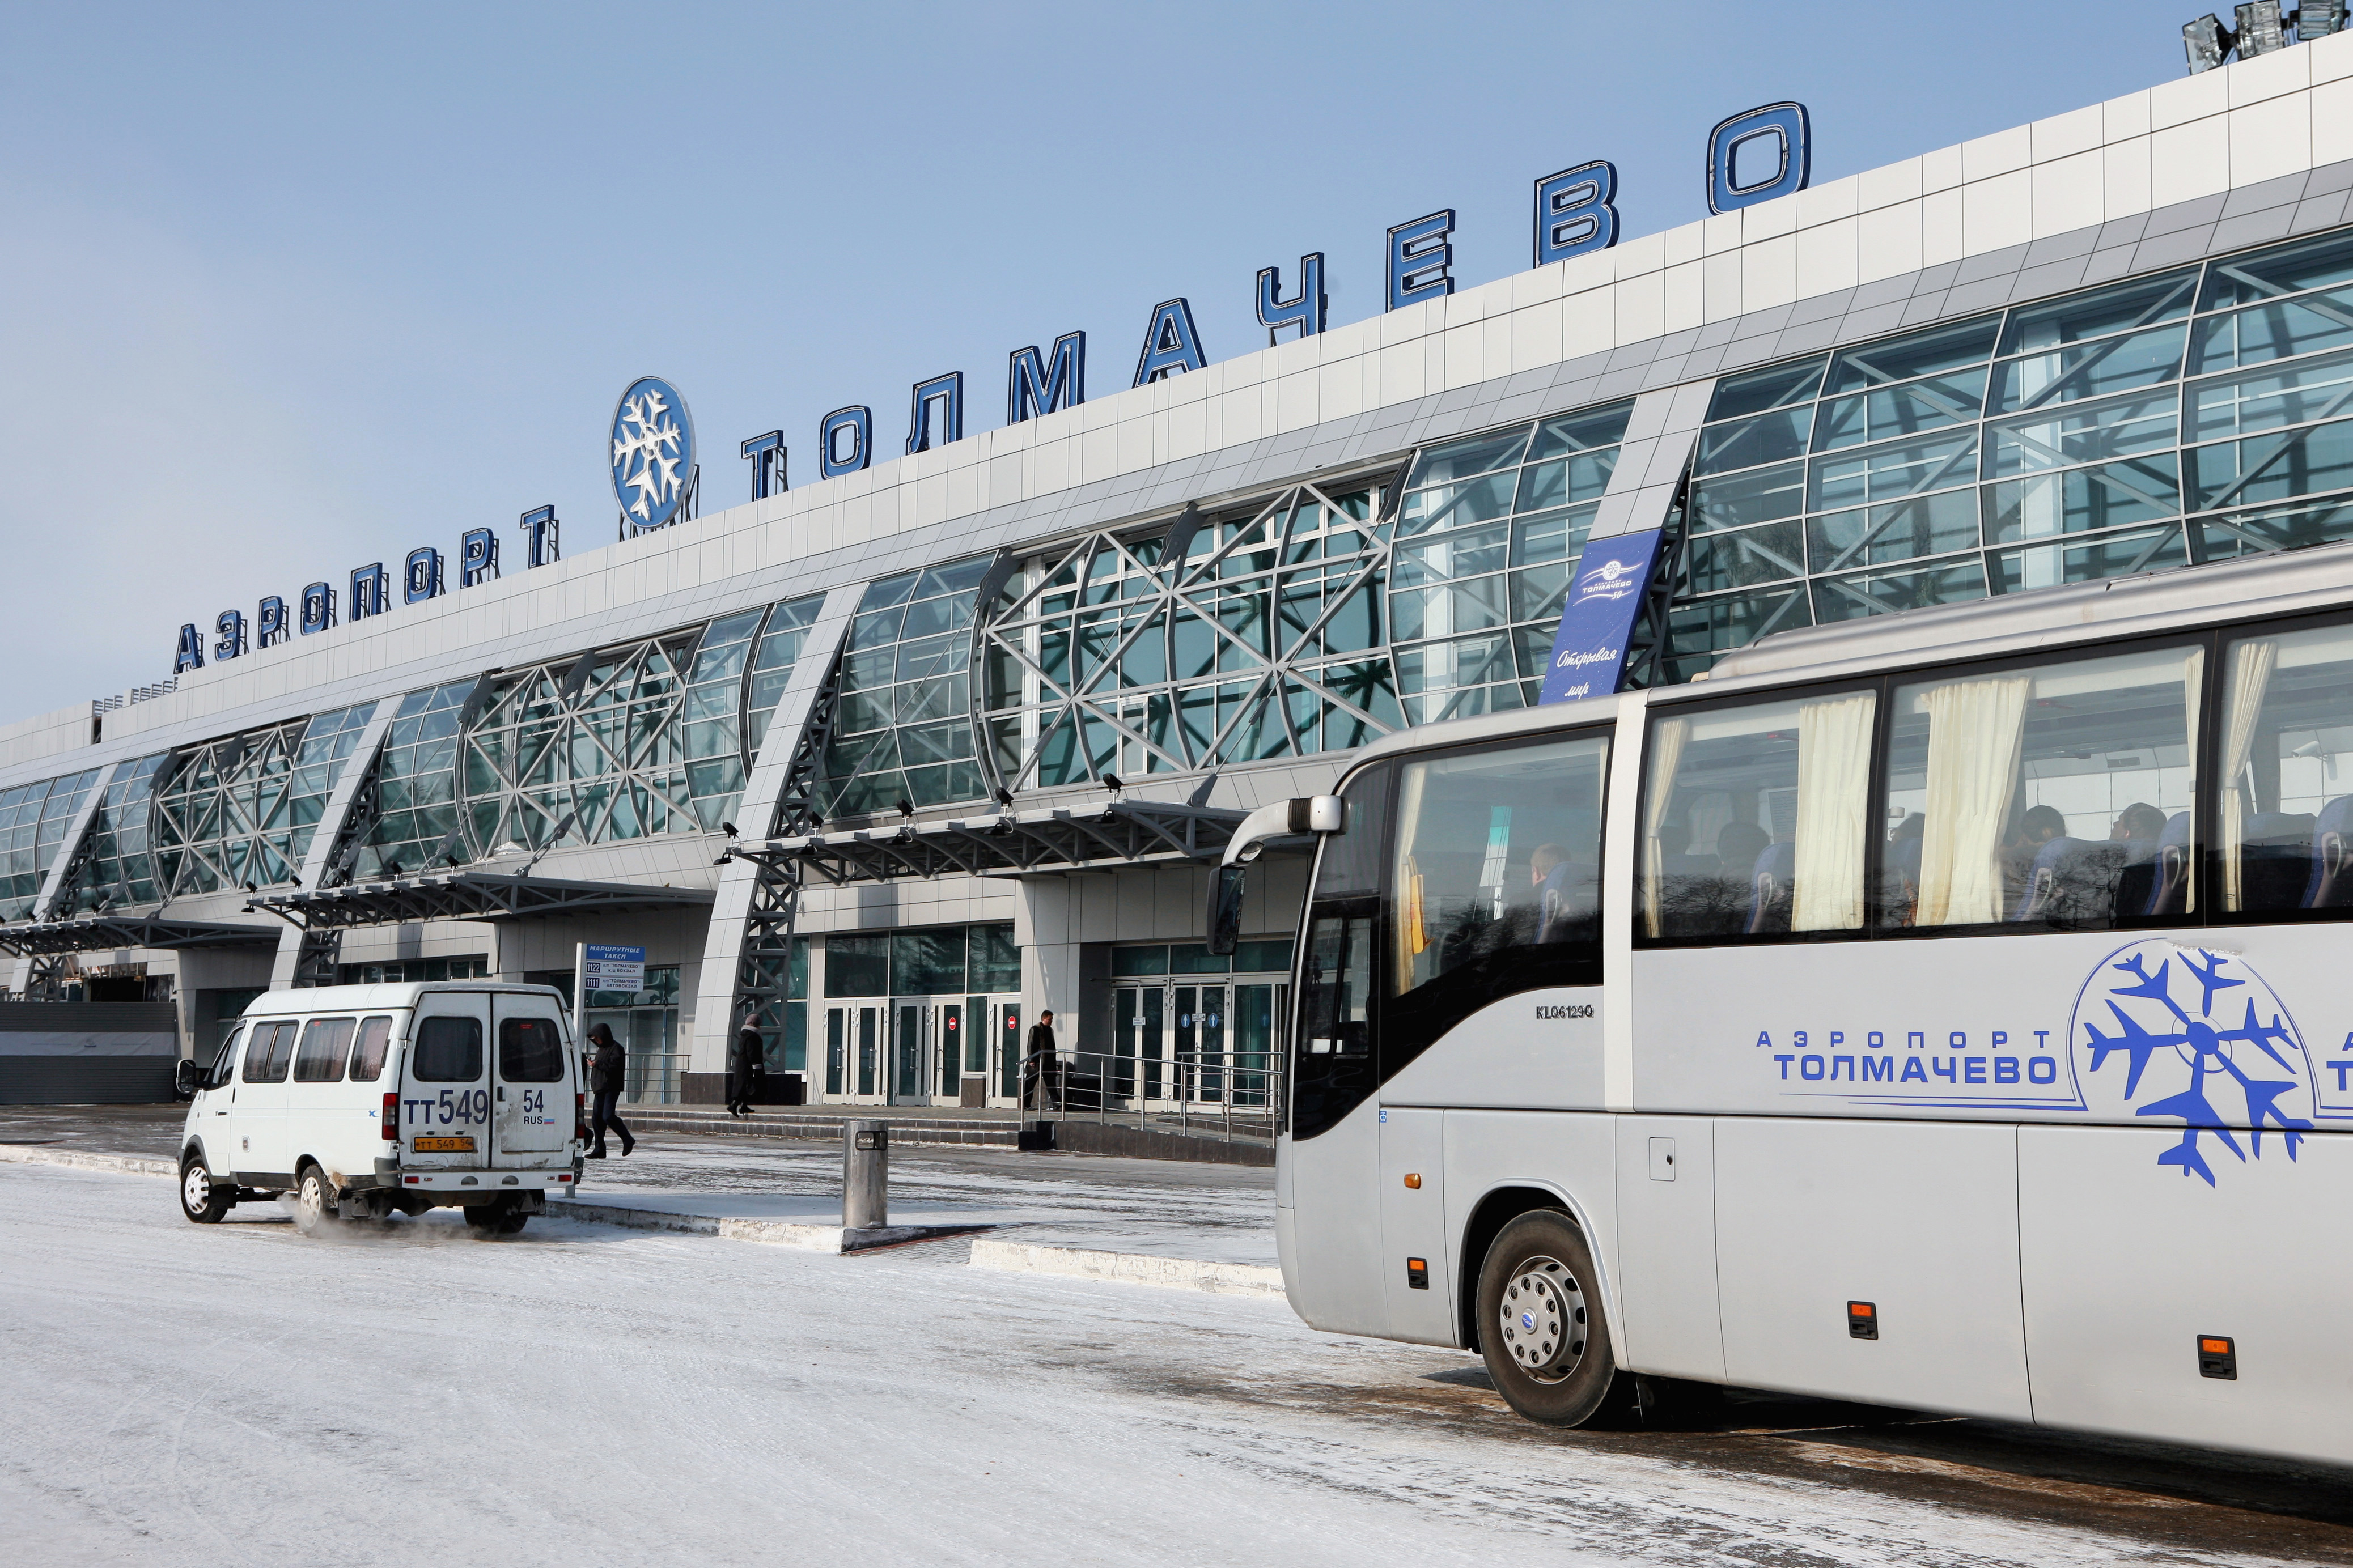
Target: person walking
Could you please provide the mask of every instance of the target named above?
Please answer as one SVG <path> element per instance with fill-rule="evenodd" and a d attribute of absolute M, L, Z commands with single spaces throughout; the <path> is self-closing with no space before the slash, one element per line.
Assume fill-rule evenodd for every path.
<path fill-rule="evenodd" d="M 590 1026 L 587 1037 L 596 1049 L 591 1063 L 591 1089 L 594 1096 L 592 1126 L 595 1142 L 586 1158 L 607 1158 L 606 1137 L 608 1127 L 621 1138 L 624 1158 L 633 1151 L 635 1139 L 617 1113 L 617 1101 L 625 1082 L 627 1056 L 607 1025 L 601 1022 Z"/>
<path fill-rule="evenodd" d="M 747 1025 L 740 1031 L 731 1048 L 728 1064 L 728 1110 L 731 1115 L 741 1117 L 752 1112 L 764 1062 L 765 1049 L 760 1031 Z"/>
<path fill-rule="evenodd" d="M 1053 1080 L 1057 1065 L 1057 1044 L 1052 1024 L 1055 1016 L 1050 1010 L 1041 1011 L 1028 1035 L 1026 1044 L 1026 1076 L 1030 1091 L 1030 1110 L 1057 1109 L 1060 1097 Z"/>

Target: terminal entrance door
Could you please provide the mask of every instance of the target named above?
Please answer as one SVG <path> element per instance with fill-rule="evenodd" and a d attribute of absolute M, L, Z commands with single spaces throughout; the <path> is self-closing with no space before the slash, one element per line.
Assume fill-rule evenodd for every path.
<path fill-rule="evenodd" d="M 1230 1100 L 1236 1107 L 1271 1104 L 1273 1075 L 1280 1070 L 1280 1025 L 1289 992 L 1287 983 L 1271 976 L 1242 982 L 1149 981 L 1117 985 L 1113 992 L 1112 1051 L 1104 1059 L 1082 1059 L 1074 1070 L 1103 1073 L 1104 1093 L 1132 1107 L 1139 1096 L 1148 1106 Z"/>
<path fill-rule="evenodd" d="M 904 1002 L 895 1005 L 889 1100 L 892 1105 L 919 1105 L 930 1103 L 929 1068 L 936 1046 L 935 1025 L 937 1008 L 932 1004 Z"/>

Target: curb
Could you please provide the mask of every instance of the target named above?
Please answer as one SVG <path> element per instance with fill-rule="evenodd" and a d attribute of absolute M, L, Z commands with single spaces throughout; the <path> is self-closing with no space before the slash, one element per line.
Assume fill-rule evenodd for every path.
<path fill-rule="evenodd" d="M 0 1163 L 40 1163 L 142 1175 L 178 1176 L 178 1168 L 172 1160 L 106 1154 L 37 1146 L 0 1144 Z"/>
<path fill-rule="evenodd" d="M 1281 1268 L 1005 1241 L 981 1240 L 973 1243 L 970 1267 L 1162 1287 L 1212 1293 L 1282 1299 L 1285 1295 Z"/>
<path fill-rule="evenodd" d="M 851 1229 L 841 1226 L 676 1214 L 658 1210 L 622 1208 L 570 1199 L 553 1199 L 545 1211 L 549 1215 L 625 1227 L 721 1237 L 834 1254 L 845 1254 L 992 1229 L 985 1225 L 930 1226 L 892 1226 Z"/>

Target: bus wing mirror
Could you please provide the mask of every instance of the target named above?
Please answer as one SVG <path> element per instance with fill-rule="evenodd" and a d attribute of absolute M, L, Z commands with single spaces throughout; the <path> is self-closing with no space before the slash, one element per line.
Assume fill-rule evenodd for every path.
<path fill-rule="evenodd" d="M 1230 956 L 1238 946 L 1247 867 L 1237 864 L 1216 867 L 1211 878 L 1208 927 L 1208 949 L 1213 955 Z"/>
<path fill-rule="evenodd" d="M 194 1058 L 180 1058 L 175 1067 L 174 1085 L 177 1095 L 184 1099 L 192 1098 L 201 1085 L 199 1065 Z"/>

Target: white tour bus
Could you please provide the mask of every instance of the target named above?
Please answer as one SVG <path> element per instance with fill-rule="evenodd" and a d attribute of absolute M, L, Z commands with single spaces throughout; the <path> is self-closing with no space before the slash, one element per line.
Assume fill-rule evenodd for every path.
<path fill-rule="evenodd" d="M 1319 1329 L 1477 1349 L 1507 1401 L 1533 1419 L 1570 1425 L 1681 1379 L 2340 1461 L 2353 1460 L 2353 547 L 2328 547 L 1790 633 L 1725 658 L 1705 682 L 1424 727 L 1367 746 L 1333 796 L 1267 808 L 1239 833 L 1212 899 L 1213 942 L 1231 934 L 1243 865 L 1272 840 L 1319 833 L 1294 991 L 1292 1077 L 1278 1142 L 1278 1241 L 1291 1303 Z"/>
<path fill-rule="evenodd" d="M 513 1234 L 543 1207 L 546 1194 L 573 1188 L 582 1169 L 582 1079 L 562 998 L 552 987 L 457 982 L 337 986 L 272 992 L 251 1003 L 209 1067 L 182 1061 L 183 1090 L 194 1092 L 182 1143 L 180 1200 L 190 1221 L 216 1224 L 238 1202 L 294 1192 L 297 1222 L 309 1231 L 334 1219 L 420 1214 L 435 1206 L 461 1206 L 467 1223 L 487 1232 Z"/>

